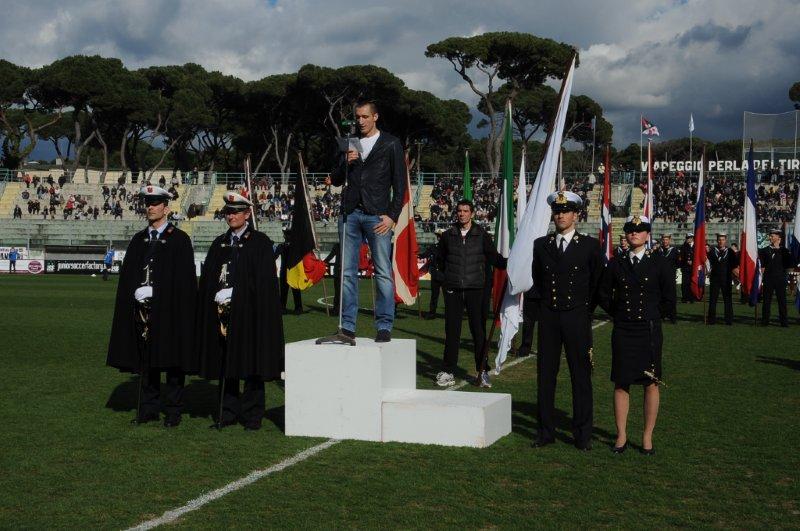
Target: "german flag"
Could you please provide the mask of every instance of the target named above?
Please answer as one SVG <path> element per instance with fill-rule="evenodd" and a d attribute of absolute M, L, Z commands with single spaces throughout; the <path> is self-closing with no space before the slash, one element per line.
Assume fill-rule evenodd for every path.
<path fill-rule="evenodd" d="M 317 258 L 314 252 L 316 248 L 316 238 L 309 207 L 309 201 L 304 169 L 301 159 L 300 164 L 300 173 L 295 192 L 295 199 L 290 232 L 287 237 L 288 250 L 284 256 L 287 261 L 287 282 L 290 287 L 302 290 L 309 288 L 321 280 L 325 274 L 326 268 L 325 262 Z"/>

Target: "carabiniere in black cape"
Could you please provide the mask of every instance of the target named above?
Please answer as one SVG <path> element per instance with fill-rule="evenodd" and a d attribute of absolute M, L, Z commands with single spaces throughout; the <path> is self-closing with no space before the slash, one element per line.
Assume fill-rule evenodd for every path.
<path fill-rule="evenodd" d="M 268 236 L 249 227 L 240 240 L 234 267 L 229 282 L 233 290 L 230 306 L 230 315 L 227 333 L 227 353 L 224 370 L 224 377 L 245 379 L 255 375 L 266 381 L 279 379 L 284 367 L 284 341 L 281 309 L 273 243 Z M 227 263 L 233 251 L 230 244 L 231 234 L 230 230 L 214 240 L 207 255 L 200 281 L 198 312 L 198 339 L 197 344 L 200 357 L 200 374 L 207 379 L 219 379 L 223 355 L 217 307 L 213 297 L 220 288 L 219 279 L 223 264 Z"/>
<path fill-rule="evenodd" d="M 670 263 L 663 257 L 647 250 L 636 267 L 632 264 L 629 251 L 625 256 L 613 258 L 605 269 L 598 292 L 599 305 L 613 318 L 614 326 L 612 333 L 612 369 L 611 380 L 619 385 L 644 384 L 652 382 L 643 372 L 652 369 L 656 377 L 661 379 L 662 337 L 661 317 L 673 305 L 675 297 L 675 277 Z"/>
<path fill-rule="evenodd" d="M 153 289 L 152 305 L 150 313 L 148 351 L 144 353 L 145 368 L 163 369 L 180 367 L 184 373 L 192 374 L 198 371 L 198 363 L 194 347 L 194 313 L 196 294 L 196 280 L 193 250 L 188 235 L 169 223 L 155 244 L 151 277 Z M 124 372 L 138 373 L 140 369 L 139 334 L 135 320 L 136 304 L 133 293 L 141 284 L 149 243 L 148 228 L 134 235 L 127 249 L 120 273 L 108 352 L 107 365 L 117 368 Z"/>

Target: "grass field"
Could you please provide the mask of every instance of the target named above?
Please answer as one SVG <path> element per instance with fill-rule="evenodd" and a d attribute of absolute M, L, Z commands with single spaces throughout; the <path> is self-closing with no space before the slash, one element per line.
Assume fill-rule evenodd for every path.
<path fill-rule="evenodd" d="M 695 527 L 747 528 L 800 527 L 800 330 L 795 309 L 790 309 L 792 327 L 754 328 L 751 308 L 736 305 L 737 321 L 733 327 L 702 325 L 702 304 L 679 306 L 679 325 L 665 325 L 664 378 L 670 387 L 662 392 L 662 408 L 655 436 L 656 456 L 647 458 L 632 450 L 616 457 L 608 450 L 614 436 L 610 371 L 610 323 L 595 329 L 595 412 L 594 451 L 582 454 L 569 445 L 570 392 L 566 363 L 562 364 L 557 397 L 561 441 L 542 450 L 529 447 L 535 431 L 535 359 L 527 360 L 495 377 L 493 391 L 513 394 L 513 433 L 486 450 L 344 441 L 292 467 L 261 480 L 182 517 L 174 525 L 190 529 L 274 527 L 348 528 Z M 260 432 L 247 432 L 236 426 L 220 433 L 208 429 L 215 406 L 216 386 L 194 378 L 187 383 L 185 421 L 174 431 L 153 424 L 131 427 L 137 380 L 104 365 L 116 280 L 55 276 L 0 278 L 0 330 L 2 341 L 0 412 L 3 423 L 0 484 L 0 528 L 128 528 L 258 469 L 266 468 L 319 443 L 322 439 L 286 437 L 281 433 L 283 393 L 276 384 L 267 385 L 267 421 Z M 394 336 L 418 339 L 418 387 L 432 389 L 443 349 L 443 320 L 423 321 L 405 309 L 396 323 Z M 315 301 L 323 294 L 316 287 L 303 298 L 310 308 L 302 315 L 284 317 L 287 342 L 332 332 L 337 324 Z M 629 434 L 633 444 L 641 441 L 641 391 L 633 391 Z M 457 377 L 463 378 L 471 367 L 470 345 L 465 341 Z M 358 335 L 373 335 L 369 315 L 360 316 Z M 370 300 L 365 283 L 362 301 Z"/>

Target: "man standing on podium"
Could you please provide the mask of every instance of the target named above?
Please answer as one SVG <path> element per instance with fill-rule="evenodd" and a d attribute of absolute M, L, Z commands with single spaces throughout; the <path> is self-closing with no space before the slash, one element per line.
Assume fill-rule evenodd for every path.
<path fill-rule="evenodd" d="M 358 267 L 361 242 L 366 240 L 375 266 L 375 279 L 377 290 L 375 305 L 376 342 L 390 342 L 395 310 L 393 275 L 392 270 L 392 243 L 393 229 L 401 211 L 407 177 L 403 148 L 399 139 L 377 128 L 379 114 L 376 104 L 370 100 L 357 103 L 355 110 L 357 124 L 359 128 L 361 153 L 354 149 L 349 149 L 338 166 L 331 173 L 331 183 L 335 186 L 346 185 L 343 191 L 342 212 L 339 223 L 339 233 L 342 255 L 343 288 L 341 295 L 341 327 L 340 334 L 351 340 L 355 340 L 356 320 L 358 309 Z"/>
<path fill-rule="evenodd" d="M 592 340 L 591 317 L 595 304 L 596 292 L 603 269 L 600 242 L 595 238 L 577 233 L 575 225 L 582 203 L 580 196 L 569 191 L 559 191 L 550 195 L 547 200 L 551 207 L 556 233 L 535 239 L 533 254 L 533 284 L 540 294 L 537 370 L 537 411 L 539 430 L 533 447 L 542 447 L 555 442 L 554 400 L 562 348 L 564 348 L 571 378 L 573 413 L 572 427 L 575 447 L 586 452 L 591 449 L 593 414 L 593 401 L 591 379 L 592 363 L 591 356 Z"/>

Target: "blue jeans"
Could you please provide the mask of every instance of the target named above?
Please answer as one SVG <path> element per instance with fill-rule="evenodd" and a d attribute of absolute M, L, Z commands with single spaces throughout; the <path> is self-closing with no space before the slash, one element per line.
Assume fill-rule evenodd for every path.
<path fill-rule="evenodd" d="M 352 332 L 356 331 L 356 322 L 359 304 L 358 277 L 358 266 L 361 243 L 365 240 L 369 246 L 374 266 L 374 276 L 377 290 L 375 304 L 375 326 L 377 330 L 392 330 L 395 306 L 392 267 L 392 230 L 380 236 L 374 232 L 374 228 L 380 221 L 380 216 L 366 214 L 357 208 L 355 211 L 347 215 L 346 230 L 346 242 L 342 237 L 343 222 L 341 216 L 338 223 L 340 240 L 344 249 L 343 258 L 343 287 L 341 296 L 342 312 L 342 328 Z"/>

